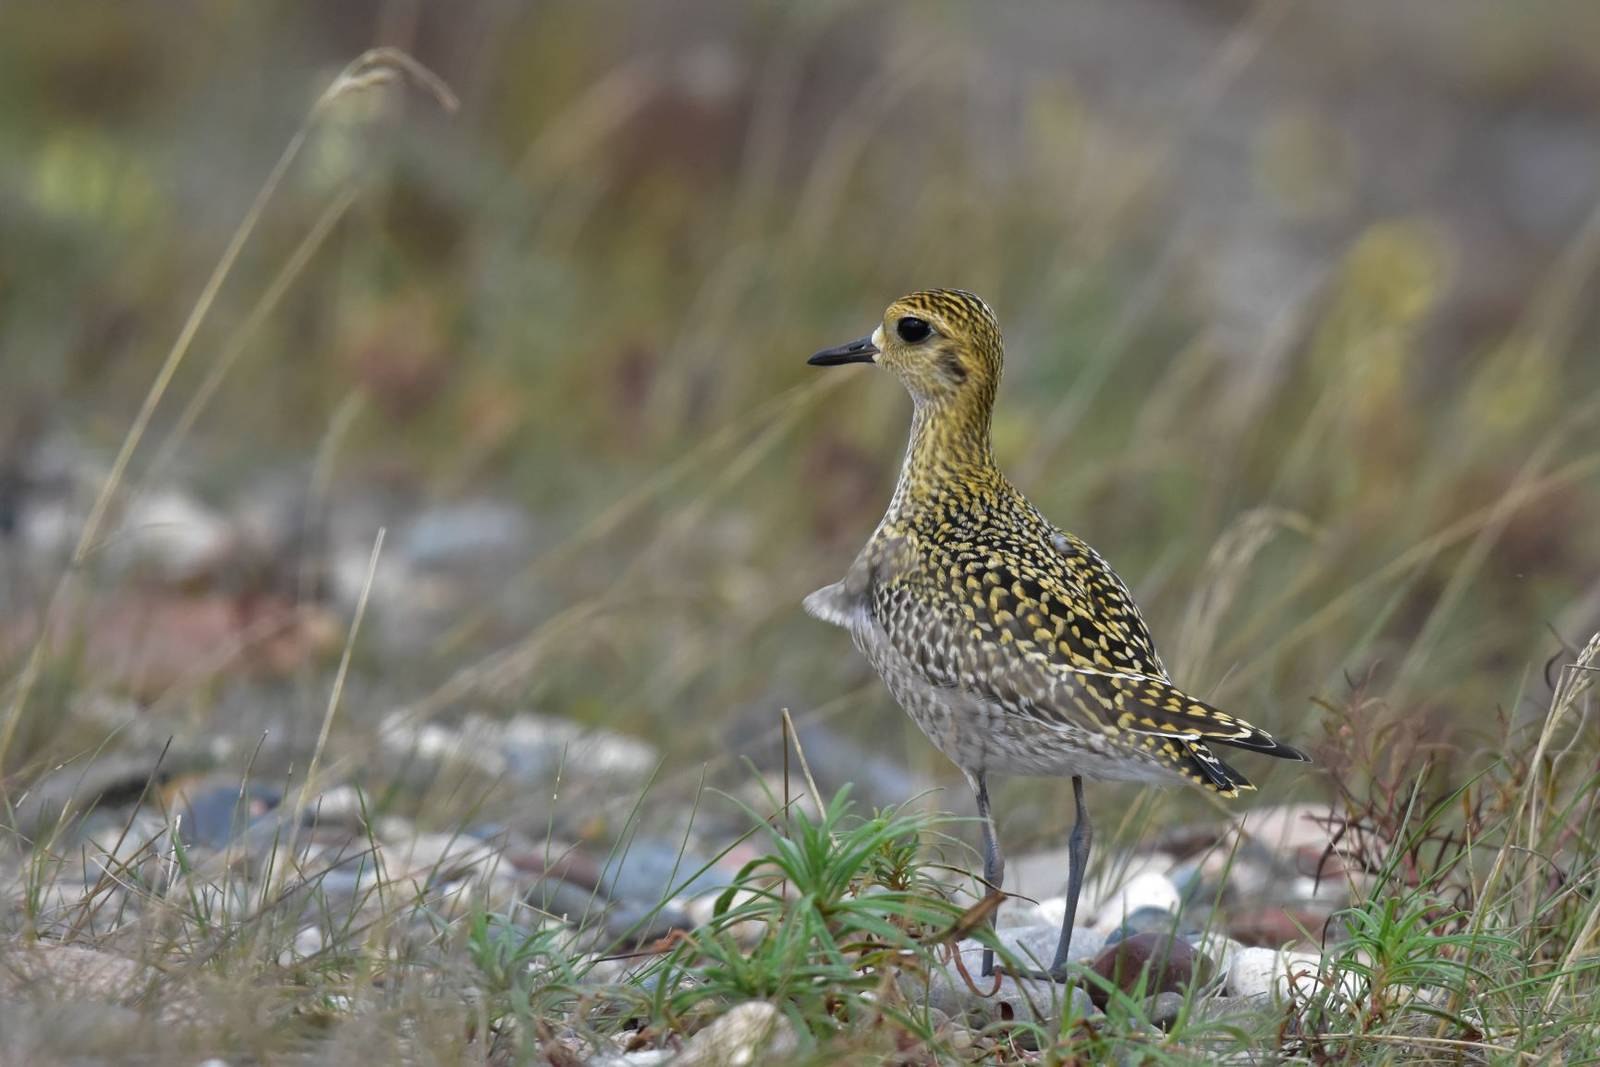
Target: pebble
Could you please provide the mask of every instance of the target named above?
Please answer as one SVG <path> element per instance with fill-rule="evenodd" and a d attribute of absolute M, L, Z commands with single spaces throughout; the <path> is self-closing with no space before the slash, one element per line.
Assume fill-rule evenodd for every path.
<path fill-rule="evenodd" d="M 498 501 L 478 500 L 431 507 L 421 511 L 400 531 L 396 541 L 396 552 L 418 567 L 437 569 L 457 567 L 478 568 L 489 566 L 526 550 L 531 530 L 528 517 L 520 510 Z"/>
<path fill-rule="evenodd" d="M 679 1055 L 670 1061 L 674 1067 L 746 1067 L 771 1063 L 795 1054 L 799 1047 L 799 1040 L 792 1024 L 772 1004 L 762 1001 L 749 1001 L 735 1006 L 693 1036 Z"/>
<path fill-rule="evenodd" d="M 653 771 L 660 758 L 656 748 L 641 740 L 604 728 L 591 727 L 553 716 L 522 713 L 502 723 L 469 716 L 467 725 L 491 736 L 505 760 L 508 772 L 524 781 L 552 777 L 559 766 L 566 777 L 635 780 Z"/>
<path fill-rule="evenodd" d="M 557 878 L 544 878 L 524 893 L 523 900 L 526 904 L 577 927 L 602 932 L 606 940 L 602 947 L 609 948 L 619 944 L 631 947 L 650 943 L 665 937 L 675 930 L 694 929 L 695 923 L 684 911 L 671 905 L 641 904 L 629 901 L 612 901 L 598 891 Z"/>
<path fill-rule="evenodd" d="M 33 840 L 49 835 L 64 814 L 80 817 L 100 804 L 126 803 L 136 800 L 145 790 L 160 761 L 156 756 L 107 754 L 85 762 L 66 763 L 40 776 L 16 802 L 13 826 L 22 835 Z"/>
<path fill-rule="evenodd" d="M 586 1061 L 586 1067 L 653 1067 L 673 1062 L 674 1052 L 666 1049 L 642 1049 L 626 1052 L 604 1052 Z"/>
<path fill-rule="evenodd" d="M 98 950 L 56 942 L 38 941 L 23 944 L 5 954 L 5 966 L 0 969 L 0 993 L 6 997 L 39 996 L 47 995 L 75 999 L 101 999 L 121 1003 L 135 1003 L 145 991 L 154 973 L 137 961 Z"/>
<path fill-rule="evenodd" d="M 767 923 L 757 917 L 730 923 L 724 922 L 721 930 L 731 935 L 738 944 L 749 946 L 758 942 L 767 928 Z M 713 894 L 698 897 L 688 902 L 684 910 L 692 929 L 704 926 L 715 919 L 715 910 L 719 895 Z M 725 913 L 731 913 L 758 899 L 759 895 L 751 889 L 739 889 L 734 891 Z"/>
<path fill-rule="evenodd" d="M 392 843 L 385 842 L 381 847 L 386 879 L 393 881 L 409 879 L 421 886 L 456 879 L 471 874 L 487 875 L 500 864 L 499 850 L 463 833 L 412 833 L 408 840 L 402 836 L 402 828 L 386 824 L 384 836 L 400 838 Z"/>
<path fill-rule="evenodd" d="M 1304 983 L 1315 981 L 1320 966 L 1320 957 L 1317 953 L 1276 950 L 1256 947 L 1246 947 L 1234 952 L 1224 992 L 1230 997 L 1257 997 L 1269 995 L 1277 999 L 1287 998 L 1292 982 L 1301 982 L 1301 988 L 1307 988 Z"/>
<path fill-rule="evenodd" d="M 600 888 L 609 896 L 642 904 L 653 905 L 671 894 L 674 899 L 685 900 L 715 894 L 726 888 L 728 878 L 701 856 L 671 841 L 639 837 L 620 848 L 614 861 L 600 876 Z"/>
<path fill-rule="evenodd" d="M 490 777 L 507 777 L 516 782 L 544 784 L 554 779 L 559 770 L 568 782 L 636 780 L 652 771 L 660 758 L 656 748 L 643 741 L 609 729 L 590 727 L 561 718 L 524 712 L 506 721 L 471 713 L 457 727 L 435 722 L 413 723 L 404 711 L 389 714 L 379 729 L 379 744 L 393 756 L 437 762 L 452 761 L 469 766 Z"/>
<path fill-rule="evenodd" d="M 216 774 L 176 788 L 181 815 L 180 836 L 185 843 L 221 850 L 254 822 L 276 809 L 283 799 L 280 790 L 250 782 L 241 790 L 240 778 Z"/>
<path fill-rule="evenodd" d="M 161 582 L 172 584 L 187 583 L 217 572 L 226 561 L 238 538 L 228 520 L 180 490 L 165 488 L 144 493 L 134 500 L 124 513 L 116 536 L 107 542 L 106 555 L 116 566 L 148 572 Z"/>
<path fill-rule="evenodd" d="M 331 787 L 311 799 L 306 806 L 304 817 L 306 824 L 328 828 L 342 828 L 364 833 L 366 829 L 366 820 L 372 813 L 371 798 L 365 796 L 357 786 L 346 784 L 339 784 Z"/>
<path fill-rule="evenodd" d="M 1105 948 L 1094 960 L 1090 967 L 1100 978 L 1127 993 L 1141 988 L 1145 993 L 1179 992 L 1192 985 L 1209 981 L 1215 966 L 1188 942 L 1169 933 L 1140 933 Z M 1109 992 L 1101 984 L 1094 984 L 1089 992 L 1097 1007 L 1104 1008 L 1109 998 Z"/>
<path fill-rule="evenodd" d="M 1147 870 L 1136 874 L 1096 908 L 1090 926 L 1107 933 L 1126 923 L 1129 917 L 1141 912 L 1156 911 L 1175 914 L 1180 907 L 1181 895 L 1170 877 L 1165 874 Z"/>
<path fill-rule="evenodd" d="M 1229 933 L 1243 943 L 1271 948 L 1307 940 L 1307 932 L 1313 940 L 1318 937 L 1329 915 L 1329 909 L 1324 906 L 1264 906 L 1241 914 L 1230 916 L 1228 922 Z"/>
<path fill-rule="evenodd" d="M 981 977 L 982 946 L 971 939 L 960 944 L 962 961 L 973 982 L 971 987 L 958 972 L 954 963 L 930 970 L 925 986 L 919 976 L 904 975 L 900 982 L 907 997 L 979 1028 L 1004 1017 L 1008 1008 L 1011 1018 L 1053 1023 L 1060 1018 L 1066 986 L 1046 980 L 1002 976 L 998 979 Z M 1054 955 L 1060 929 L 1045 925 L 1000 929 L 1000 939 L 1021 966 L 1047 967 Z M 1103 947 L 1104 936 L 1080 927 L 1074 931 L 1071 957 L 1078 961 L 1088 960 Z M 1094 1009 L 1087 994 L 1074 986 L 1071 993 L 1075 1015 L 1086 1015 Z"/>
<path fill-rule="evenodd" d="M 634 946 L 647 944 L 665 937 L 674 931 L 693 929 L 693 924 L 689 917 L 679 909 L 671 906 L 643 906 L 625 901 L 615 903 L 605 911 L 603 918 L 606 932 L 626 945 Z"/>
<path fill-rule="evenodd" d="M 149 884 L 162 883 L 165 869 L 171 866 L 172 848 L 168 825 L 158 812 L 150 809 L 141 809 L 124 825 L 111 825 L 88 837 L 86 853 L 91 877 L 107 872 L 113 879 L 146 878 Z"/>
<path fill-rule="evenodd" d="M 607 902 L 597 891 L 559 878 L 543 878 L 525 892 L 523 899 L 528 905 L 576 926 L 584 926 L 603 913 Z"/>
<path fill-rule="evenodd" d="M 1146 1005 L 1146 1017 L 1150 1023 L 1164 1031 L 1169 1031 L 1176 1023 L 1185 1005 L 1185 996 L 1176 992 L 1161 992 L 1150 998 Z"/>
<path fill-rule="evenodd" d="M 1241 1024 L 1252 1027 L 1258 1024 L 1264 1012 L 1272 1009 L 1271 997 L 1264 994 L 1256 996 L 1215 995 L 1195 1000 L 1190 1008 L 1189 1023 L 1193 1025 L 1201 1023 L 1209 1024 L 1228 1023 Z"/>
<path fill-rule="evenodd" d="M 1106 937 L 1106 945 L 1114 944 L 1136 934 L 1145 933 L 1161 933 L 1170 935 L 1174 932 L 1178 922 L 1178 916 L 1171 911 L 1164 908 L 1145 906 L 1129 914 L 1122 923 Z"/>

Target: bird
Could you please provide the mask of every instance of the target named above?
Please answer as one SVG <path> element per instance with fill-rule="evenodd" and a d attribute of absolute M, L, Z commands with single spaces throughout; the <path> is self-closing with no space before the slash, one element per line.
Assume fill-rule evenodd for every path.
<path fill-rule="evenodd" d="M 1066 909 L 1054 959 L 1047 971 L 1014 969 L 1019 976 L 1066 982 L 1074 922 L 1094 832 L 1084 801 L 1084 781 L 1189 782 L 1229 799 L 1255 787 L 1213 751 L 1218 744 L 1309 764 L 1309 756 L 1260 729 L 1185 693 L 1172 681 L 1128 585 L 1093 547 L 1051 523 L 1002 473 L 992 453 L 990 423 L 1002 371 L 1003 345 L 999 319 L 984 300 L 962 289 L 915 291 L 891 303 L 871 335 L 811 355 L 811 366 L 873 364 L 893 372 L 912 397 L 910 438 L 887 510 L 842 579 L 804 598 L 807 613 L 845 630 L 909 716 L 966 777 L 978 806 L 987 892 L 1001 893 L 1005 864 L 989 800 L 989 775 L 1071 778 L 1076 821 L 1069 835 Z M 982 974 L 994 974 L 994 950 L 984 949 Z"/>

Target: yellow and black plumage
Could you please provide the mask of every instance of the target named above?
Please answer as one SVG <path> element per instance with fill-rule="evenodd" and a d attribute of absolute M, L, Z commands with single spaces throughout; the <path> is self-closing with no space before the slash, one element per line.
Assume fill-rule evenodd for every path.
<path fill-rule="evenodd" d="M 911 436 L 898 482 L 884 517 L 843 580 L 812 593 L 804 604 L 813 615 L 846 628 L 906 711 L 971 780 L 984 818 L 988 881 L 997 888 L 1003 868 L 988 811 L 987 773 L 1073 777 L 1079 811 L 1068 890 L 1069 910 L 1052 976 L 1062 974 L 1090 832 L 1081 794 L 1082 779 L 1152 781 L 1186 779 L 1231 798 L 1252 785 L 1211 751 L 1216 743 L 1302 761 L 1306 755 L 1250 725 L 1185 694 L 1172 683 L 1128 587 L 1101 556 L 1081 540 L 1052 526 L 1001 473 L 992 456 L 989 425 L 1004 355 L 998 322 L 986 303 L 964 290 L 936 290 L 911 294 L 893 303 L 872 335 L 811 357 L 817 366 L 869 361 L 896 372 L 914 399 Z"/>

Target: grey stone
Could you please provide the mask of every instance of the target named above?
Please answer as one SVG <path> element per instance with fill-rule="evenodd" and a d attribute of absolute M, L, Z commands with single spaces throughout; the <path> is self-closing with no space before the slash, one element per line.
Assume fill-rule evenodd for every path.
<path fill-rule="evenodd" d="M 209 777 L 182 790 L 180 837 L 186 844 L 221 849 L 252 824 L 278 807 L 282 800 L 282 792 L 269 786 L 248 783 L 241 789 L 240 779 L 219 775 Z"/>
<path fill-rule="evenodd" d="M 924 984 L 920 976 L 903 976 L 902 989 L 909 998 L 979 1028 L 993 1021 L 1009 1018 L 1052 1025 L 1060 1020 L 1069 988 L 1051 980 L 1002 976 L 981 978 L 982 948 L 975 940 L 960 944 L 962 964 L 971 980 L 971 985 L 960 974 L 954 961 L 930 971 Z M 1059 931 L 1052 927 L 1034 926 L 1000 930 L 1001 942 L 1020 967 L 1047 968 L 1052 960 Z M 1080 962 L 1093 956 L 1103 945 L 1103 937 L 1087 929 L 1075 929 L 1071 957 Z M 1074 1015 L 1085 1016 L 1096 1011 L 1083 989 L 1070 987 Z"/>
<path fill-rule="evenodd" d="M 529 520 L 522 511 L 500 502 L 481 500 L 431 507 L 417 514 L 397 538 L 397 550 L 411 563 L 425 568 L 491 567 L 526 550 L 531 532 Z"/>
<path fill-rule="evenodd" d="M 694 924 L 681 910 L 670 906 L 642 906 L 625 901 L 614 903 L 604 914 L 605 928 L 610 935 L 625 943 L 637 945 L 659 940 L 674 931 L 692 929 Z"/>
<path fill-rule="evenodd" d="M 1270 993 L 1253 996 L 1237 996 L 1221 995 L 1197 999 L 1191 1009 L 1190 1022 L 1213 1024 L 1236 1019 L 1243 1024 L 1269 1010 L 1277 1011 Z"/>
<path fill-rule="evenodd" d="M 26 838 L 37 839 L 50 833 L 63 816 L 81 816 L 99 804 L 124 804 L 134 802 L 145 792 L 157 770 L 158 757 L 108 755 L 83 763 L 69 763 L 47 773 L 34 781 L 16 802 L 14 824 L 17 832 Z"/>
<path fill-rule="evenodd" d="M 1177 1021 L 1184 1007 L 1185 999 L 1183 995 L 1175 992 L 1162 992 L 1148 999 L 1146 1006 L 1146 1017 L 1150 1023 L 1164 1031 L 1170 1030 Z"/>
<path fill-rule="evenodd" d="M 615 899 L 624 899 L 637 904 L 652 905 L 668 897 L 688 899 L 726 889 L 728 879 L 713 868 L 690 878 L 708 864 L 704 858 L 669 841 L 640 837 L 628 843 L 602 873 L 600 883 L 602 891 Z"/>
<path fill-rule="evenodd" d="M 735 1006 L 692 1037 L 679 1055 L 670 1061 L 673 1067 L 748 1067 L 781 1061 L 783 1057 L 791 1056 L 798 1050 L 799 1040 L 793 1026 L 774 1005 L 761 1001 L 749 1001 Z"/>
<path fill-rule="evenodd" d="M 1107 936 L 1105 943 L 1111 945 L 1137 934 L 1144 933 L 1172 933 L 1177 923 L 1178 917 L 1172 912 L 1163 908 L 1146 906 L 1138 909 L 1127 916 L 1123 923 Z"/>
<path fill-rule="evenodd" d="M 524 894 L 524 901 L 531 906 L 574 925 L 583 926 L 600 917 L 607 905 L 607 899 L 594 890 L 557 878 L 543 878 Z"/>

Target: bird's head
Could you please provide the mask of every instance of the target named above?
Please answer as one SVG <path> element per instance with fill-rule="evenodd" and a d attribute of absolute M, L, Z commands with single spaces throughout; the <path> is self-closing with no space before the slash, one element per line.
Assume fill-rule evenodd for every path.
<path fill-rule="evenodd" d="M 871 334 L 850 343 L 815 353 L 808 363 L 824 367 L 852 363 L 875 363 L 894 371 L 918 404 L 973 406 L 987 414 L 999 382 L 1002 360 L 1002 341 L 997 317 L 983 300 L 963 290 L 945 289 L 917 292 L 896 300 L 886 309 L 882 322 Z"/>

